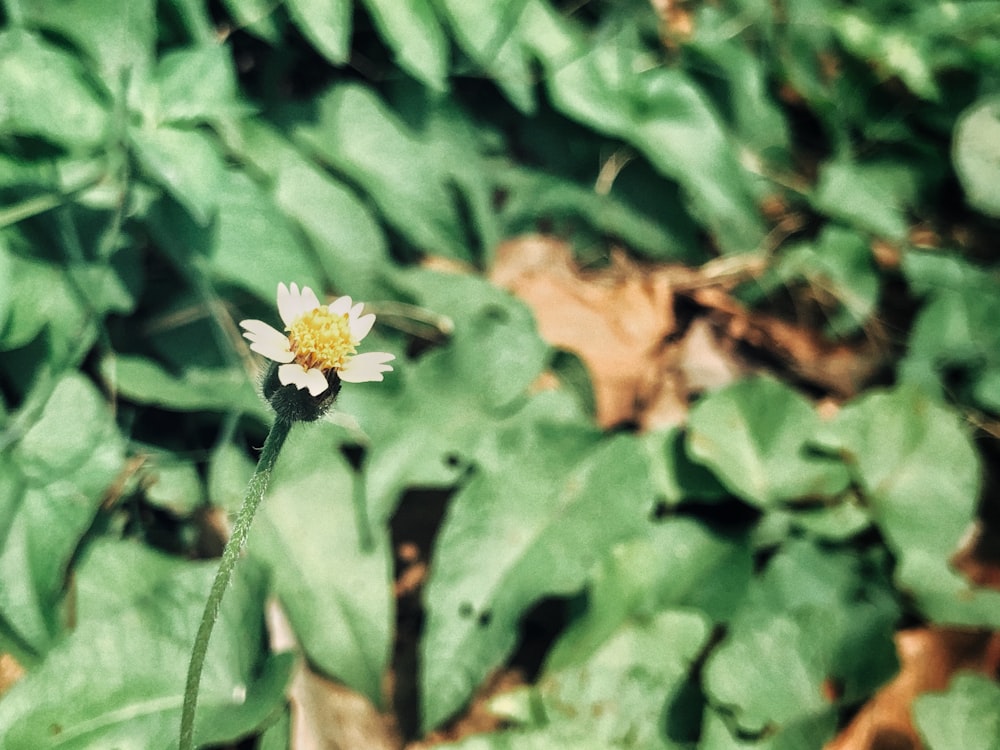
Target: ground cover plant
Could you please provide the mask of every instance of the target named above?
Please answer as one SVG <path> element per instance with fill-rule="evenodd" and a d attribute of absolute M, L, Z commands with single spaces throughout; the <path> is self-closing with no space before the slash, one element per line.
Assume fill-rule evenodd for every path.
<path fill-rule="evenodd" d="M 1000 432 L 1000 288 L 995 250 L 1000 222 L 1000 3 L 724 0 L 709 2 L 506 0 L 3 0 L 0 24 L 0 750 L 177 747 L 187 664 L 221 551 L 274 415 L 259 390 L 266 363 L 240 334 L 243 319 L 282 327 L 274 301 L 279 282 L 312 288 L 324 304 L 348 295 L 378 317 L 363 350 L 395 355 L 383 382 L 345 383 L 328 415 L 291 428 L 221 608 L 205 664 L 194 737 L 198 746 L 254 748 L 643 748 L 717 750 L 896 747 L 995 750 L 1000 734 L 1000 513 L 995 466 Z"/>

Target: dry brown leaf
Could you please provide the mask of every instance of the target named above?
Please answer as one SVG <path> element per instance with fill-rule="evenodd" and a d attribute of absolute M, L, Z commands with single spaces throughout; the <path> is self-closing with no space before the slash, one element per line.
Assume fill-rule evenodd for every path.
<path fill-rule="evenodd" d="M 690 296 L 699 304 L 713 311 L 717 325 L 724 328 L 730 336 L 779 359 L 794 373 L 804 380 L 845 398 L 853 396 L 860 392 L 891 355 L 880 342 L 870 338 L 859 344 L 830 342 L 812 328 L 797 325 L 768 314 L 749 311 L 722 289 L 711 287 L 693 290 Z"/>
<path fill-rule="evenodd" d="M 523 686 L 527 684 L 525 676 L 519 669 L 504 669 L 496 672 L 486 681 L 473 698 L 467 711 L 447 727 L 432 732 L 425 739 L 405 745 L 405 750 L 428 750 L 442 743 L 455 742 L 472 735 L 498 731 L 505 726 L 505 720 L 497 716 L 489 710 L 488 705 L 491 700 L 501 694 Z"/>
<path fill-rule="evenodd" d="M 551 344 L 577 354 L 588 366 L 594 387 L 598 421 L 603 427 L 636 420 L 644 404 L 653 400 L 660 390 L 658 361 L 664 339 L 674 332 L 673 295 L 666 269 L 642 269 L 620 254 L 615 254 L 610 268 L 590 272 L 578 271 L 567 243 L 553 237 L 529 236 L 505 243 L 498 248 L 490 279 L 499 286 L 507 289 L 527 303 L 534 312 L 542 337 Z"/>
<path fill-rule="evenodd" d="M 912 722 L 910 708 L 914 699 L 925 692 L 945 690 L 954 671 L 968 669 L 995 676 L 1000 662 L 1000 634 L 941 629 L 914 629 L 896 633 L 896 644 L 901 666 L 899 674 L 869 701 L 839 736 L 825 746 L 825 750 L 881 750 L 886 747 L 901 750 L 920 750 L 922 744 Z"/>
<path fill-rule="evenodd" d="M 0 697 L 19 680 L 24 676 L 25 670 L 20 664 L 12 655 L 4 653 L 0 653 Z"/>
<path fill-rule="evenodd" d="M 340 684 L 328 680 L 312 672 L 301 659 L 296 668 L 288 693 L 292 710 L 291 749 L 296 750 L 399 750 L 403 743 L 395 731 L 391 717 L 383 715 L 363 696 Z M 267 620 L 272 648 L 277 651 L 296 648 L 296 640 L 286 616 L 277 601 L 270 601 L 267 607 Z"/>

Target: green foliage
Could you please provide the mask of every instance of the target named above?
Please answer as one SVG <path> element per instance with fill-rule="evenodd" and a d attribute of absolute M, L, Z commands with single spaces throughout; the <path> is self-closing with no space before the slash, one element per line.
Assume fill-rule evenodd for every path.
<path fill-rule="evenodd" d="M 219 744 L 254 736 L 260 748 L 288 747 L 289 717 L 284 695 L 294 657 L 271 651 L 262 621 L 267 597 L 280 601 L 302 652 L 313 668 L 382 704 L 396 630 L 390 527 L 420 489 L 446 497 L 424 588 L 417 701 L 424 730 L 444 725 L 517 650 L 525 619 L 540 602 L 557 600 L 566 615 L 532 685 L 491 702 L 510 728 L 453 744 L 462 748 L 617 748 L 797 750 L 821 745 L 897 669 L 891 635 L 901 622 L 1000 628 L 1000 594 L 974 585 L 949 564 L 982 500 L 982 447 L 965 422 L 993 423 L 1000 412 L 1000 287 L 993 249 L 1000 201 L 997 149 L 1000 16 L 996 2 L 771 2 L 748 0 L 681 4 L 691 16 L 662 18 L 643 0 L 568 5 L 547 0 L 223 0 L 9 0 L 0 6 L 0 653 L 12 653 L 28 674 L 0 698 L 0 749 L 170 747 L 176 738 L 186 662 L 215 563 L 202 560 L 205 511 L 236 511 L 271 414 L 257 395 L 257 364 L 238 335 L 241 318 L 277 322 L 273 293 L 279 280 L 364 299 L 379 316 L 372 347 L 398 355 L 385 383 L 345 387 L 330 420 L 292 430 L 211 644 L 198 718 L 199 742 Z M 886 313 L 900 349 L 886 353 L 894 386 L 863 391 L 826 422 L 792 378 L 754 377 L 700 396 L 684 426 L 642 435 L 602 432 L 593 424 L 594 396 L 581 361 L 544 343 L 527 307 L 483 278 L 500 242 L 539 230 L 564 237 L 587 262 L 602 262 L 610 245 L 640 258 L 693 265 L 745 253 L 768 267 L 739 294 L 771 310 L 818 308 L 825 337 L 850 347 Z M 996 746 L 996 683 L 964 674 L 945 693 L 918 699 L 914 717 L 930 748 Z M 913 247 L 914 226 L 939 230 L 941 248 Z M 445 257 L 466 273 L 421 269 L 425 257 Z M 898 251 L 899 269 L 871 252 L 875 244 Z M 547 370 L 563 382 L 553 391 L 535 390 Z"/>
<path fill-rule="evenodd" d="M 996 747 L 1000 729 L 1000 689 L 997 684 L 980 675 L 969 673 L 958 673 L 945 693 L 922 695 L 916 702 L 914 710 L 916 724 L 931 750 L 953 746 L 957 743 L 970 750 L 991 750 Z"/>

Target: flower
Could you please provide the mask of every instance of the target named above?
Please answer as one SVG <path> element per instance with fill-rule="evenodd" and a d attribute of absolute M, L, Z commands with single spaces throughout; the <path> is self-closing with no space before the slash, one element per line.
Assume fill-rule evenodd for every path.
<path fill-rule="evenodd" d="M 309 395 L 318 396 L 331 387 L 331 372 L 342 381 L 356 383 L 383 380 L 383 373 L 394 369 L 387 363 L 395 358 L 393 354 L 382 352 L 356 354 L 356 348 L 369 332 L 375 321 L 375 314 L 363 314 L 364 303 L 354 304 L 350 296 L 340 297 L 328 305 L 322 305 L 311 288 L 279 283 L 277 289 L 277 307 L 288 336 L 262 321 L 251 319 L 239 322 L 251 344 L 251 349 L 280 364 L 277 375 L 281 385 L 295 385 L 297 389 L 308 389 Z"/>

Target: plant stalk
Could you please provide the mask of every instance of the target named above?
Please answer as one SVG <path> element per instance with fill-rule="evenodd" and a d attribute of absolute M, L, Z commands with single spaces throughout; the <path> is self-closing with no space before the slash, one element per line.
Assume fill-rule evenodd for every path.
<path fill-rule="evenodd" d="M 218 616 L 222 599 L 231 580 L 235 565 L 246 542 L 252 522 L 268 484 L 279 453 L 289 433 L 292 422 L 278 417 L 273 424 L 264 444 L 256 469 L 248 484 L 247 493 L 234 525 L 232 533 L 224 548 L 219 566 L 204 611 L 196 637 L 189 665 L 184 695 L 180 733 L 179 750 L 194 750 L 194 722 L 201 677 L 211 634 Z"/>

